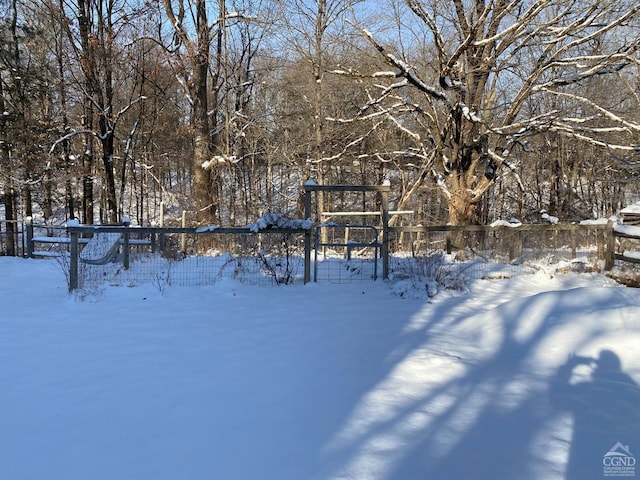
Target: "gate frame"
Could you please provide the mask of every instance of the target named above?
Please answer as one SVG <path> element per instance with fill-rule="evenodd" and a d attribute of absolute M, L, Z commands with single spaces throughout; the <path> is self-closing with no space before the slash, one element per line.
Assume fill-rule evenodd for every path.
<path fill-rule="evenodd" d="M 376 192 L 380 193 L 381 199 L 381 209 L 382 239 L 380 247 L 380 251 L 382 262 L 382 277 L 385 281 L 388 277 L 389 264 L 388 251 L 389 219 L 388 198 L 390 190 L 390 185 L 386 183 L 382 185 L 318 185 L 309 181 L 304 185 L 305 194 L 304 213 L 304 218 L 313 222 L 312 215 L 312 192 Z M 305 249 L 304 272 L 304 283 L 311 282 L 311 260 L 312 228 L 305 233 L 304 248 Z"/>

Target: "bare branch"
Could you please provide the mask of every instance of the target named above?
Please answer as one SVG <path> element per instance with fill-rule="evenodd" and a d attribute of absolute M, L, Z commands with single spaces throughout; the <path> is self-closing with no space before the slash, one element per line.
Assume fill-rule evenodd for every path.
<path fill-rule="evenodd" d="M 410 84 L 417 88 L 424 93 L 444 102 L 448 104 L 448 99 L 444 93 L 424 83 L 415 73 L 409 65 L 388 51 L 378 42 L 374 39 L 370 32 L 357 26 L 351 22 L 349 22 L 352 26 L 360 31 L 368 40 L 387 60 L 390 64 L 399 69 L 400 73 L 407 81 Z"/>
<path fill-rule="evenodd" d="M 56 140 L 52 145 L 49 150 L 49 155 L 53 154 L 58 145 L 78 135 L 88 134 L 94 136 L 96 136 L 95 132 L 91 130 L 82 130 L 78 131 L 73 131 Z"/>
<path fill-rule="evenodd" d="M 589 99 L 578 95 L 565 92 L 559 92 L 554 90 L 550 90 L 546 88 L 540 88 L 547 93 L 560 97 L 567 98 L 577 101 L 594 109 L 607 118 L 622 125 L 628 129 L 636 131 L 640 131 L 640 124 L 627 120 L 626 120 L 601 106 Z"/>

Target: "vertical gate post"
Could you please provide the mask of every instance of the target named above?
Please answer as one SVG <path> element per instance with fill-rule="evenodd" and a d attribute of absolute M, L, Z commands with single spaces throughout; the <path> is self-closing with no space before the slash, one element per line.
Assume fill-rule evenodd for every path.
<path fill-rule="evenodd" d="M 159 241 L 159 245 L 158 245 L 161 256 L 165 251 L 165 236 L 161 229 L 160 231 L 158 241 Z M 160 202 L 160 212 L 159 227 L 162 229 L 164 226 L 164 202 Z"/>
<path fill-rule="evenodd" d="M 311 282 L 311 227 L 305 232 L 304 243 L 304 284 Z M 311 190 L 305 186 L 304 213 L 304 220 L 311 220 Z"/>
<path fill-rule="evenodd" d="M 33 243 L 34 229 L 33 224 L 33 220 L 31 216 L 26 217 L 26 242 L 27 258 L 33 258 L 34 248 Z"/>
<path fill-rule="evenodd" d="M 130 235 L 128 230 L 130 226 L 130 222 L 131 222 L 129 218 L 124 218 L 123 224 L 126 229 L 123 235 L 123 266 L 125 270 L 128 270 L 130 265 L 130 245 L 129 238 L 130 240 Z"/>
<path fill-rule="evenodd" d="M 615 264 L 615 243 L 614 226 L 614 222 L 610 220 L 607 225 L 605 232 L 606 243 L 605 254 L 605 271 L 609 271 L 612 270 Z"/>
<path fill-rule="evenodd" d="M 70 229 L 69 236 L 70 234 L 70 254 L 69 277 L 69 291 L 72 292 L 78 288 L 78 265 L 79 259 L 78 236 L 78 231 L 74 229 Z"/>
<path fill-rule="evenodd" d="M 390 190 L 388 181 L 382 184 L 388 187 L 381 192 L 381 210 L 382 208 L 381 216 L 383 232 L 382 233 L 382 245 L 381 249 L 382 265 L 382 274 L 383 280 L 388 279 L 389 261 L 388 253 L 389 251 L 388 245 L 389 241 L 389 219 L 388 198 L 389 190 Z"/>
<path fill-rule="evenodd" d="M 187 245 L 186 234 L 182 233 L 181 236 L 181 251 L 186 257 L 187 249 Z M 181 225 L 184 230 L 186 227 L 186 210 L 182 210 L 182 221 Z"/>

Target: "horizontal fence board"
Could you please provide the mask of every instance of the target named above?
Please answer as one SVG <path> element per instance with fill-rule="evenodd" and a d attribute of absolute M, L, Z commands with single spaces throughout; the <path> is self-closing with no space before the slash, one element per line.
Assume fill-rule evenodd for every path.
<path fill-rule="evenodd" d="M 640 237 L 630 234 L 617 231 L 614 230 L 613 233 L 614 237 L 624 238 L 631 239 L 635 239 L 640 240 Z"/>
<path fill-rule="evenodd" d="M 73 227 L 68 227 L 69 233 L 94 233 L 99 232 L 124 233 L 128 233 L 132 235 L 141 234 L 196 234 L 200 235 L 213 234 L 250 234 L 273 233 L 287 233 L 300 234 L 309 232 L 309 230 L 300 228 L 294 229 L 273 227 L 257 230 L 247 227 L 141 227 L 133 226 L 129 227 L 119 226 L 75 226 Z"/>
<path fill-rule="evenodd" d="M 339 211 L 337 212 L 325 212 L 321 213 L 321 217 L 340 216 L 347 216 L 345 217 L 354 216 L 382 216 L 382 211 L 358 212 Z M 416 212 L 407 210 L 408 211 L 388 211 L 389 216 L 398 215 L 412 215 Z"/>
<path fill-rule="evenodd" d="M 511 231 L 515 232 L 522 231 L 548 231 L 552 232 L 557 231 L 591 231 L 606 230 L 608 227 L 604 224 L 575 225 L 571 224 L 560 224 L 556 225 L 542 224 L 521 224 L 523 225 L 512 226 L 498 225 L 500 226 L 480 225 L 467 225 L 463 226 L 445 225 L 429 226 L 390 226 L 387 231 L 397 233 L 416 233 L 439 232 L 476 232 Z"/>
<path fill-rule="evenodd" d="M 390 192 L 390 186 L 386 185 L 333 185 L 329 186 L 325 185 L 305 185 L 304 187 L 307 192 L 315 191 L 330 192 Z"/>
<path fill-rule="evenodd" d="M 619 260 L 632 263 L 636 263 L 640 264 L 640 258 L 633 257 L 624 255 L 625 254 L 615 254 L 614 256 L 616 260 Z"/>
<path fill-rule="evenodd" d="M 39 236 L 37 237 L 33 237 L 32 241 L 35 243 L 54 244 L 69 244 L 71 240 L 70 241 L 70 237 L 43 237 Z M 86 243 L 90 240 L 86 238 L 79 238 L 78 241 L 80 243 Z"/>

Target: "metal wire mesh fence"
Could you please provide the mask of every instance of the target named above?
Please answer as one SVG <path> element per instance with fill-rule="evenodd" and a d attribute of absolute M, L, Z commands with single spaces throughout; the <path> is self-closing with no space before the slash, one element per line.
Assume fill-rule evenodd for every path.
<path fill-rule="evenodd" d="M 109 238 L 104 230 L 94 233 L 88 243 L 79 242 L 76 267 L 71 266 L 71 256 L 61 258 L 61 263 L 68 263 L 68 271 L 75 271 L 76 279 L 69 278 L 70 287 L 91 291 L 103 285 L 133 286 L 148 283 L 162 290 L 170 286 L 193 286 L 212 285 L 222 280 L 231 278 L 251 285 L 277 285 L 303 282 L 304 262 L 303 234 L 298 231 L 272 231 L 260 233 L 249 232 L 245 229 L 221 229 L 221 232 L 171 231 L 173 229 L 144 229 L 140 234 L 132 227 L 126 241 L 119 235 Z"/>
<path fill-rule="evenodd" d="M 378 266 L 382 245 L 380 241 L 378 229 L 372 226 L 349 225 L 329 223 L 317 226 L 314 235 L 314 281 L 328 281 L 332 283 L 348 283 L 370 281 L 378 278 Z"/>
<path fill-rule="evenodd" d="M 570 270 L 596 269 L 610 247 L 606 225 L 521 226 L 515 227 L 391 227 L 386 236 L 373 226 L 322 224 L 312 230 L 308 228 L 216 228 L 207 229 L 179 228 L 100 227 L 87 226 L 70 228 L 70 238 L 65 247 L 71 252 L 60 259 L 68 273 L 70 289 L 94 289 L 103 284 L 129 286 L 150 283 L 162 290 L 169 286 L 210 285 L 228 278 L 252 285 L 280 285 L 309 281 L 313 270 L 313 280 L 340 283 L 366 282 L 382 277 L 394 279 L 406 277 L 427 278 L 455 286 L 464 278 L 501 278 L 530 273 L 548 266 Z"/>

